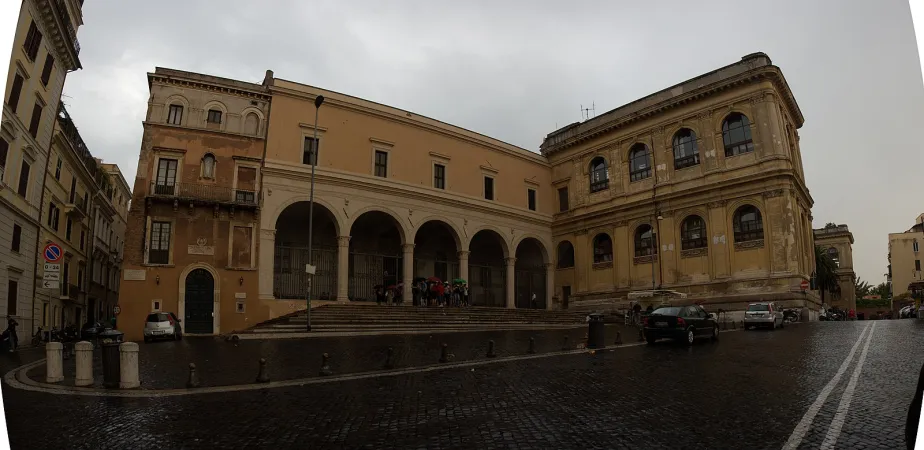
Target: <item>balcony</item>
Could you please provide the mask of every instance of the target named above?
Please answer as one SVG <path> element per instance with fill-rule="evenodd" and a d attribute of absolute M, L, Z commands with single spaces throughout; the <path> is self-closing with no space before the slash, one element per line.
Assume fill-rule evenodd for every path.
<path fill-rule="evenodd" d="M 74 202 L 70 203 L 66 203 L 64 206 L 65 213 L 72 218 L 78 220 L 83 220 L 87 215 L 86 209 L 84 203 L 82 199 L 79 199 Z"/>
<path fill-rule="evenodd" d="M 830 235 L 841 233 L 849 233 L 848 225 L 839 225 L 834 227 L 829 227 L 818 229 L 813 230 L 815 236 Z"/>
<path fill-rule="evenodd" d="M 150 187 L 148 197 L 159 199 L 168 199 L 195 202 L 201 204 L 214 204 L 235 206 L 254 207 L 258 205 L 257 192 L 252 190 L 233 189 L 229 187 L 192 183 L 160 184 L 153 182 Z"/>

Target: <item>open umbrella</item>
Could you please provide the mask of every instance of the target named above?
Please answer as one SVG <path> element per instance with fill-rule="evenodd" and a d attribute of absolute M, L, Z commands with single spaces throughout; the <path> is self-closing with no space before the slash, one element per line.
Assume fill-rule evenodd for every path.
<path fill-rule="evenodd" d="M 395 285 L 391 285 L 386 288 L 387 289 L 394 290 L 398 287 Z"/>
<path fill-rule="evenodd" d="M 431 282 L 439 283 L 442 281 L 437 277 L 433 276 L 426 279 L 428 280 L 426 281 Z"/>
<path fill-rule="evenodd" d="M 458 284 L 466 284 L 466 280 L 461 278 L 457 278 L 453 280 L 453 283 Z"/>

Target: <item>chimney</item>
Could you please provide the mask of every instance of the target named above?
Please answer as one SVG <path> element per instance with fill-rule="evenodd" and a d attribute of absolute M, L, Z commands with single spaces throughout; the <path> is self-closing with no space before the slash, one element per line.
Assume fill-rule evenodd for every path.
<path fill-rule="evenodd" d="M 272 70 L 266 70 L 265 78 L 264 79 L 262 84 L 265 86 L 269 86 L 273 85 L 274 73 Z"/>

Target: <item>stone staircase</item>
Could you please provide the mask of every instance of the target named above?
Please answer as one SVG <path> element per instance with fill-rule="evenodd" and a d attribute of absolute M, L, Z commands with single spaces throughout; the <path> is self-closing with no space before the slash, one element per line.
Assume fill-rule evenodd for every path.
<path fill-rule="evenodd" d="M 343 305 L 328 305 L 312 308 L 311 313 L 312 334 L 326 333 L 396 334 L 429 331 L 464 331 L 571 328 L 585 323 L 586 314 L 577 312 L 478 307 L 454 308 L 395 306 L 378 306 L 374 304 L 347 304 Z M 270 335 L 301 334 L 306 332 L 307 318 L 305 310 L 262 323 L 237 335 L 251 334 Z"/>

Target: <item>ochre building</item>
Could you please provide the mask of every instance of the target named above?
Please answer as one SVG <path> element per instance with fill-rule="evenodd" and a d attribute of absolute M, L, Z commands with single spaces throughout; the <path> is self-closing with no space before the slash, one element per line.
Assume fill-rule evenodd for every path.
<path fill-rule="evenodd" d="M 822 301 L 830 306 L 837 307 L 843 310 L 856 310 L 856 283 L 857 279 L 854 269 L 852 255 L 852 246 L 854 242 L 854 238 L 847 225 L 840 225 L 830 224 L 823 228 L 813 230 L 816 245 L 822 249 L 835 264 L 838 283 L 838 292 L 825 292 Z"/>
<path fill-rule="evenodd" d="M 132 340 L 140 338 L 144 316 L 153 309 L 177 311 L 188 335 L 227 333 L 305 307 L 308 283 L 308 224 L 311 168 L 316 157 L 311 265 L 317 268 L 310 286 L 312 301 L 351 302 L 374 301 L 375 286 L 404 285 L 405 304 L 410 304 L 410 284 L 415 277 L 466 278 L 474 305 L 514 308 L 613 308 L 624 305 L 631 291 L 662 289 L 686 294 L 685 302 L 705 302 L 709 307 L 741 310 L 747 301 L 771 300 L 818 309 L 817 298 L 798 289 L 812 271 L 811 199 L 804 182 L 797 131 L 804 121 L 780 71 L 761 53 L 547 136 L 538 153 L 404 110 L 276 77 L 269 70 L 261 85 L 166 69 L 150 74 L 151 95 L 128 228 L 120 305 L 127 322 L 120 326 Z M 213 313 L 211 324 L 196 317 L 193 310 Z M 317 96 L 325 97 L 320 109 L 314 108 Z"/>

